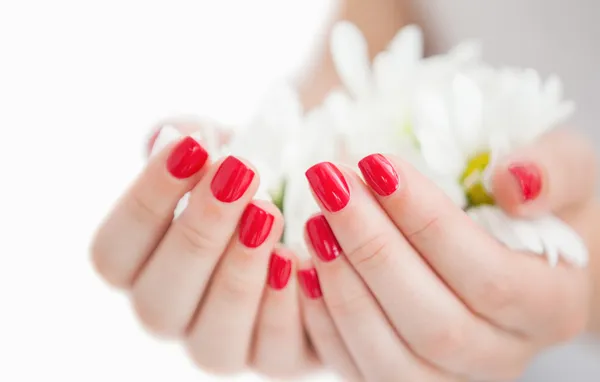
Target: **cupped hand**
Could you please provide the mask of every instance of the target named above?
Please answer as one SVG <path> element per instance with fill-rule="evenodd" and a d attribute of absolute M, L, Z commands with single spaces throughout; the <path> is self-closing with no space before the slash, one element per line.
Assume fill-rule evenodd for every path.
<path fill-rule="evenodd" d="M 250 366 L 268 375 L 287 376 L 298 374 L 313 366 L 315 361 L 307 347 L 301 320 L 296 284 L 293 280 L 294 259 L 292 254 L 277 245 L 282 233 L 283 221 L 281 214 L 273 203 L 252 199 L 259 185 L 258 175 L 250 164 L 242 159 L 231 156 L 212 162 L 200 139 L 195 138 L 201 127 L 185 123 L 174 125 L 183 135 L 151 157 L 147 166 L 120 200 L 99 229 L 92 248 L 93 263 L 107 282 L 129 292 L 134 308 L 143 324 L 156 334 L 182 339 L 193 360 L 204 369 L 220 373 L 234 373 Z M 174 211 L 180 199 L 189 191 L 189 201 L 186 209 L 174 219 Z"/>
<path fill-rule="evenodd" d="M 586 328 L 589 307 L 589 271 L 561 263 L 552 268 L 543 257 L 507 249 L 477 225 L 440 190 L 408 164 L 394 157 L 376 154 L 364 158 L 359 164 L 365 181 L 350 169 L 329 163 L 318 164 L 307 171 L 307 177 L 322 212 L 306 223 L 306 239 L 312 253 L 312 261 L 300 267 L 299 280 L 304 292 L 302 303 L 307 330 L 320 357 L 350 379 L 377 381 L 397 381 L 511 380 L 520 374 L 534 355 L 547 346 L 572 338 Z M 509 214 L 534 216 L 551 211 L 560 216 L 573 216 L 592 198 L 595 174 L 593 153 L 584 141 L 572 134 L 562 132 L 549 135 L 535 145 L 510 156 L 496 168 L 493 183 L 498 202 Z"/>

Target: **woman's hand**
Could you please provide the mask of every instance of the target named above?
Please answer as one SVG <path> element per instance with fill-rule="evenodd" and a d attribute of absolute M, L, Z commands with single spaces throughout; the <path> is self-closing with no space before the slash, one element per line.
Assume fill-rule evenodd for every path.
<path fill-rule="evenodd" d="M 391 156 L 373 155 L 361 160 L 360 167 L 368 186 L 352 171 L 323 162 L 308 170 L 307 176 L 323 213 L 307 221 L 306 234 L 316 270 L 309 264 L 303 264 L 298 276 L 305 292 L 302 302 L 307 329 L 315 347 L 322 359 L 350 378 L 374 381 L 396 381 L 508 380 L 519 375 L 534 355 L 546 346 L 569 339 L 584 329 L 589 316 L 588 271 L 560 264 L 553 269 L 543 257 L 510 251 L 477 226 L 437 188 L 409 165 Z M 494 187 L 499 204 L 511 213 L 531 216 L 552 210 L 560 216 L 572 215 L 592 198 L 595 174 L 593 153 L 582 140 L 570 134 L 553 133 L 533 147 L 513 155 L 496 169 Z"/>
<path fill-rule="evenodd" d="M 284 219 L 272 203 L 252 199 L 260 181 L 251 164 L 231 156 L 212 164 L 201 142 L 187 135 L 150 158 L 148 165 L 119 202 L 100 228 L 93 245 L 93 261 L 99 273 L 111 284 L 130 292 L 133 306 L 144 325 L 157 334 L 183 339 L 193 360 L 207 370 L 222 373 L 238 372 L 249 364 L 259 371 L 270 375 L 287 376 L 303 372 L 314 363 L 304 337 L 295 282 L 289 282 L 295 266 L 290 253 L 276 246 L 282 233 Z M 189 191 L 190 195 L 188 207 L 173 221 L 174 211 L 178 201 Z M 184 134 L 199 130 L 198 126 L 181 124 L 176 127 Z"/>

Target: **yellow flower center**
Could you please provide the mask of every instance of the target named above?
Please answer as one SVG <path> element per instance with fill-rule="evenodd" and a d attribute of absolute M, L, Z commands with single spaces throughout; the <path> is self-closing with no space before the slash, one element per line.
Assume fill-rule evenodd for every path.
<path fill-rule="evenodd" d="M 487 204 L 492 206 L 494 203 L 494 199 L 487 191 L 483 183 L 483 177 L 484 171 L 488 165 L 490 160 L 490 152 L 482 152 L 470 158 L 467 164 L 467 166 L 460 179 L 460 184 L 462 185 L 468 200 L 469 206 L 475 206 Z"/>

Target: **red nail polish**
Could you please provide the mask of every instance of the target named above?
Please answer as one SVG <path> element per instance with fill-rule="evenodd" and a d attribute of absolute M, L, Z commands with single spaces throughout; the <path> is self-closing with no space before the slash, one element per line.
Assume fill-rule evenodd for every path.
<path fill-rule="evenodd" d="M 344 208 L 347 204 L 350 198 L 349 188 L 344 177 L 338 168 L 334 164 L 327 162 L 322 162 L 310 168 L 306 171 L 306 175 L 311 187 L 325 208 L 331 212 L 335 212 Z"/>
<path fill-rule="evenodd" d="M 399 178 L 392 164 L 381 154 L 372 154 L 362 159 L 358 165 L 361 172 L 365 180 L 374 191 L 381 196 L 389 196 L 397 190 L 399 186 Z"/>
<path fill-rule="evenodd" d="M 269 267 L 269 272 L 268 283 L 273 289 L 278 290 L 284 289 L 290 279 L 292 267 L 292 263 L 291 259 L 283 257 L 274 252 L 273 252 L 271 256 Z"/>
<path fill-rule="evenodd" d="M 242 162 L 238 159 L 232 156 L 228 156 L 222 163 L 216 173 L 211 183 L 211 189 L 214 196 L 219 200 L 223 202 L 230 203 L 235 201 L 242 197 L 250 185 L 254 176 L 254 172 Z"/>
<path fill-rule="evenodd" d="M 301 270 L 298 271 L 298 277 L 299 283 L 302 289 L 306 296 L 312 299 L 316 299 L 322 296 L 322 293 L 318 276 L 315 267 L 307 269 Z"/>
<path fill-rule="evenodd" d="M 515 164 L 510 166 L 508 170 L 515 178 L 519 184 L 522 196 L 524 202 L 536 199 L 540 194 L 542 187 L 542 177 L 538 167 L 531 164 Z"/>
<path fill-rule="evenodd" d="M 274 216 L 261 208 L 253 204 L 249 204 L 246 208 L 240 220 L 239 231 L 239 239 L 246 247 L 253 248 L 259 247 L 266 239 L 268 237 L 274 222 Z"/>
<path fill-rule="evenodd" d="M 179 142 L 170 154 L 167 160 L 167 170 L 175 177 L 181 179 L 187 178 L 198 172 L 205 164 L 208 158 L 208 153 L 196 140 L 190 137 L 186 137 L 180 142 Z"/>
<path fill-rule="evenodd" d="M 334 260 L 341 254 L 342 250 L 329 224 L 323 215 L 317 215 L 308 220 L 306 224 L 306 229 L 308 237 L 315 252 L 322 261 L 327 262 Z"/>

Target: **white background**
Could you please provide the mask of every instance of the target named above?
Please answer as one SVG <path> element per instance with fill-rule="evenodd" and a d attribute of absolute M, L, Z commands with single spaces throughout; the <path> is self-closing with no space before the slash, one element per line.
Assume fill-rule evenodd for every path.
<path fill-rule="evenodd" d="M 125 297 L 109 289 L 95 276 L 88 261 L 88 247 L 94 229 L 117 197 L 143 165 L 143 149 L 149 128 L 160 119 L 174 115 L 208 115 L 228 123 L 239 123 L 249 116 L 262 94 L 272 82 L 293 72 L 303 62 L 332 2 L 321 0 L 285 1 L 118 1 L 36 1 L 0 0 L 0 204 L 0 381 L 196 381 L 210 378 L 194 369 L 178 346 L 154 340 L 138 326 Z"/>

